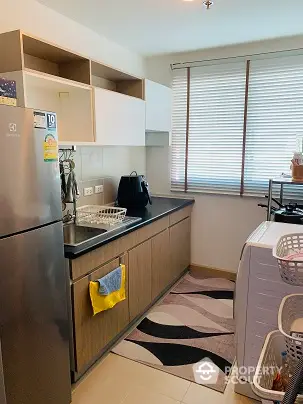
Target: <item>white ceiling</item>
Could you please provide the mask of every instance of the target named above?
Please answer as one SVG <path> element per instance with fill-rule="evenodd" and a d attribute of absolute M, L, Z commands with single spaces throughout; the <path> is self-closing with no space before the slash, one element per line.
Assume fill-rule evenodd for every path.
<path fill-rule="evenodd" d="M 190 51 L 199 49 L 294 35 L 303 34 L 303 0 L 214 0 L 214 5 L 209 11 L 202 7 L 202 0 L 185 1 L 181 0 L 37 0 L 41 3 L 61 13 L 124 46 L 143 55 L 151 55 L 170 52 Z"/>

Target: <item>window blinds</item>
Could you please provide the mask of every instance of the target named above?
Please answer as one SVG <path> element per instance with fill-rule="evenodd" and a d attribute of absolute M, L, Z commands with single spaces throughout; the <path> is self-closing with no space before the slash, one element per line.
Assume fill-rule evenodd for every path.
<path fill-rule="evenodd" d="M 251 61 L 247 66 L 245 61 L 225 63 L 173 70 L 173 120 L 171 190 L 230 194 L 265 195 L 268 185 L 268 179 L 279 176 L 282 172 L 289 172 L 290 161 L 299 136 L 303 137 L 303 55 L 291 56 Z"/>
<path fill-rule="evenodd" d="M 183 190 L 186 184 L 188 191 L 197 191 L 239 194 L 240 190 L 242 155 L 243 127 L 243 117 L 244 109 L 246 70 L 244 62 L 232 63 L 191 68 L 189 78 L 186 69 L 175 70 L 173 80 L 173 126 L 172 149 L 172 190 Z M 187 106 L 189 100 L 189 125 L 187 134 Z M 186 136 L 188 136 L 188 150 L 186 150 Z M 187 151 L 187 174 L 185 168 L 186 158 Z"/>
<path fill-rule="evenodd" d="M 186 152 L 186 140 L 187 106 L 187 69 L 174 70 L 173 83 L 173 97 L 172 130 L 172 154 L 171 177 L 171 189 L 177 191 L 185 191 L 185 174 Z"/>
<path fill-rule="evenodd" d="M 204 66 L 190 69 L 190 104 L 189 127 L 188 166 L 188 190 L 239 194 L 241 177 L 243 127 L 243 120 L 245 89 L 245 63 L 236 63 Z"/>
<path fill-rule="evenodd" d="M 296 149 L 297 136 L 303 134 L 303 56 L 288 57 L 251 61 L 249 82 L 248 99 L 247 128 L 245 156 L 244 194 L 258 195 L 266 193 L 268 186 L 268 179 L 279 176 L 284 172 L 289 172 L 290 163 L 293 153 Z M 295 188 L 297 193 L 299 188 Z"/>

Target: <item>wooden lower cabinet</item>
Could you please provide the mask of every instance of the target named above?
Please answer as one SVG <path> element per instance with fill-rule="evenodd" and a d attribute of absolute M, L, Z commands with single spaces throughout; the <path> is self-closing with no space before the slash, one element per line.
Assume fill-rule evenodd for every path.
<path fill-rule="evenodd" d="M 160 220 L 135 232 L 78 258 L 71 263 L 71 278 L 76 279 L 72 285 L 73 316 L 75 364 L 75 370 L 78 375 L 84 373 L 91 363 L 100 356 L 108 344 L 112 342 L 129 324 L 135 318 L 143 314 L 149 305 L 169 286 L 173 283 L 190 264 L 190 235 L 191 219 L 187 216 L 191 210 L 185 209 L 172 214 L 169 222 L 168 217 Z M 123 262 L 126 266 L 126 300 L 117 304 L 114 308 L 93 316 L 89 293 L 89 282 L 99 279 L 117 267 Z M 106 264 L 101 265 L 105 260 L 110 261 Z"/>
<path fill-rule="evenodd" d="M 173 281 L 175 277 L 172 271 L 172 267 L 170 263 L 170 250 L 169 229 L 167 229 L 151 239 L 151 252 L 152 292 L 152 299 L 154 299 L 162 293 Z"/>
<path fill-rule="evenodd" d="M 191 221 L 190 217 L 189 217 L 176 224 L 169 229 L 170 233 L 170 243 L 171 265 L 172 266 L 171 270 L 174 277 L 175 278 L 179 277 L 182 272 L 190 265 L 190 241 L 191 225 Z"/>
<path fill-rule="evenodd" d="M 146 308 L 152 301 L 151 278 L 151 240 L 148 240 L 129 251 L 129 300 L 130 320 L 132 320 L 140 314 L 143 313 Z"/>
<path fill-rule="evenodd" d="M 79 372 L 92 362 L 100 353 L 129 323 L 128 280 L 128 253 L 121 257 L 113 260 L 107 264 L 100 267 L 89 275 L 74 283 L 72 287 L 74 320 L 75 357 L 76 371 Z M 126 265 L 126 300 L 119 303 L 111 309 L 100 313 L 95 316 L 93 314 L 89 294 L 89 281 L 94 281 L 102 277 L 117 267 L 122 263 Z"/>

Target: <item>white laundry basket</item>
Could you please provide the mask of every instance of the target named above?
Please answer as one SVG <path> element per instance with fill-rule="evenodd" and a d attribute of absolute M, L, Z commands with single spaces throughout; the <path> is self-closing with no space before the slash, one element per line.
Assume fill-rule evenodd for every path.
<path fill-rule="evenodd" d="M 281 352 L 286 350 L 285 342 L 282 334 L 278 331 L 274 331 L 269 333 L 264 343 L 253 380 L 252 388 L 256 395 L 265 400 L 282 402 L 284 396 L 284 392 L 275 391 L 271 389 L 276 375 L 276 371 L 282 366 L 282 361 Z M 303 403 L 303 395 L 299 395 L 297 398 L 296 403 Z"/>
<path fill-rule="evenodd" d="M 290 255 L 296 253 L 303 253 L 303 232 L 301 233 L 297 233 L 285 235 L 280 238 L 273 250 L 273 256 L 277 259 L 280 273 L 282 280 L 287 283 L 292 285 L 303 286 L 303 256 L 301 260 L 296 260 L 296 261 L 286 258 Z"/>
<path fill-rule="evenodd" d="M 278 318 L 278 326 L 280 331 L 284 337 L 285 342 L 287 350 L 288 356 L 295 364 L 300 360 L 303 354 L 303 338 L 300 338 L 291 336 L 291 328 L 295 320 L 299 319 L 303 319 L 303 294 L 293 294 L 285 297 L 282 301 L 279 309 Z"/>

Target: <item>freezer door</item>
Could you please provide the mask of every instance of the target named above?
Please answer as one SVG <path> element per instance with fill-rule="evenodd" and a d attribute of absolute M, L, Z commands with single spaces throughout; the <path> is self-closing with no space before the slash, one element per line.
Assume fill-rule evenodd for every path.
<path fill-rule="evenodd" d="M 71 399 L 70 363 L 69 352 L 69 326 L 67 312 L 67 276 L 64 264 L 63 249 L 63 234 L 62 223 L 56 223 L 44 227 L 0 240 L 0 266 L 1 270 L 0 293 L 0 334 L 7 404 L 31 404 L 35 403 L 52 404 L 69 404 Z"/>
<path fill-rule="evenodd" d="M 19 108 L 0 105 L 0 148 L 1 152 L 0 163 L 0 237 L 12 234 L 62 219 L 61 204 L 60 177 L 56 153 L 49 153 L 47 140 L 55 138 L 52 146 L 56 145 L 56 128 L 42 129 L 48 126 L 40 118 L 40 128 L 34 129 L 34 111 L 30 109 Z M 53 113 L 49 115 L 56 117 Z M 56 122 L 52 123 L 54 127 Z"/>

